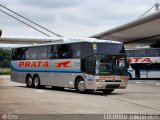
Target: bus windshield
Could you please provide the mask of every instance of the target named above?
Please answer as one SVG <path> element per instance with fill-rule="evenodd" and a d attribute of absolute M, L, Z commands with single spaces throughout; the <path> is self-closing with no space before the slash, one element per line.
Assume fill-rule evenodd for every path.
<path fill-rule="evenodd" d="M 96 55 L 96 74 L 99 75 L 126 75 L 127 73 L 127 66 L 126 57 L 124 56 L 114 55 L 110 56 L 106 55 L 108 56 L 104 55 Z"/>
<path fill-rule="evenodd" d="M 119 44 L 107 43 L 103 44 L 105 43 L 96 43 L 97 48 L 95 52 L 95 53 L 102 54 L 109 54 L 107 55 L 111 54 L 109 55 L 115 55 L 124 54 L 125 52 L 125 50 L 123 44 Z"/>

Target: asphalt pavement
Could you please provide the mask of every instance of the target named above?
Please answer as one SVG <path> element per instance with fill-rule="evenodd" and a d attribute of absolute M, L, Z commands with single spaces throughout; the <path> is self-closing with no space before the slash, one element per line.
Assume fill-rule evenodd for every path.
<path fill-rule="evenodd" d="M 62 91 L 54 90 L 50 88 L 40 89 L 28 88 L 23 84 L 10 81 L 10 77 L 5 75 L 6 76 L 0 76 L 0 114 L 57 114 L 160 114 L 160 80 L 131 80 L 128 85 L 127 89 L 120 89 L 116 90 L 111 94 L 106 95 L 101 92 L 92 92 L 88 94 L 81 94 L 77 93 L 72 89 L 66 89 Z"/>

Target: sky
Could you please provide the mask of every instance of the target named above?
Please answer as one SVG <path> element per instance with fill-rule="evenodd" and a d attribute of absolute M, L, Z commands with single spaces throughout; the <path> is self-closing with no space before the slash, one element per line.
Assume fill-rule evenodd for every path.
<path fill-rule="evenodd" d="M 76 37 L 80 38 L 87 37 L 97 34 L 121 25 L 134 20 L 144 13 L 150 8 L 157 2 L 160 2 L 160 0 L 0 0 L 0 4 L 1 4 L 20 14 L 33 21 L 43 26 L 56 33 L 60 34 L 65 37 L 71 37 L 75 38 Z M 6 15 L 0 11 L 0 28 L 3 32 L 1 37 L 46 37 L 46 36 L 17 21 L 14 19 Z M 1 8 L 1 6 L 0 9 L 5 10 Z M 54 35 L 51 36 L 55 37 Z"/>

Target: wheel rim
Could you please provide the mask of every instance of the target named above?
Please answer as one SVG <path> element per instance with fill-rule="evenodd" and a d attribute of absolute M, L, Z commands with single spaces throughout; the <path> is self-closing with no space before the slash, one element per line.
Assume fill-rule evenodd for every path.
<path fill-rule="evenodd" d="M 32 80 L 31 76 L 28 80 L 28 85 L 31 86 L 32 84 Z"/>
<path fill-rule="evenodd" d="M 38 86 L 39 82 L 39 78 L 38 80 L 37 76 L 34 80 L 34 85 L 37 86 Z"/>
<path fill-rule="evenodd" d="M 80 81 L 78 84 L 78 88 L 80 91 L 84 91 L 85 89 L 85 82 L 84 81 Z"/>

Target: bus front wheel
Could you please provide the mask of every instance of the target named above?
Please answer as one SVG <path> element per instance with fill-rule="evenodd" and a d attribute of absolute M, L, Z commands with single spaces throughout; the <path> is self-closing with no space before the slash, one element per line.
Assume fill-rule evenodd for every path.
<path fill-rule="evenodd" d="M 33 80 L 31 75 L 28 75 L 26 78 L 26 83 L 27 87 L 32 88 L 34 87 Z"/>
<path fill-rule="evenodd" d="M 83 78 L 79 77 L 80 78 L 77 78 L 75 85 L 76 91 L 80 93 L 85 93 L 86 92 L 85 81 L 84 82 Z"/>

